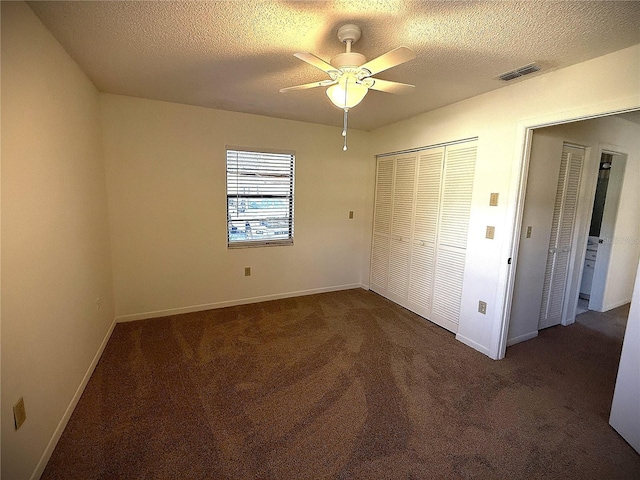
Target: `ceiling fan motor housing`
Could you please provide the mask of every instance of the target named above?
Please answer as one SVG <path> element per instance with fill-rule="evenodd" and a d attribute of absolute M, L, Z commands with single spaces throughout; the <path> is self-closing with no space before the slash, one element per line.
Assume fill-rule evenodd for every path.
<path fill-rule="evenodd" d="M 330 61 L 331 65 L 337 68 L 341 69 L 345 67 L 358 67 L 366 62 L 366 57 L 360 53 L 352 52 L 345 52 L 337 55 L 333 57 Z"/>

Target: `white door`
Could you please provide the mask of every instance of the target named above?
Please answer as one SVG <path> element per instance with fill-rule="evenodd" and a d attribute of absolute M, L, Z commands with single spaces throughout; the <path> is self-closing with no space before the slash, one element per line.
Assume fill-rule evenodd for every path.
<path fill-rule="evenodd" d="M 428 318 L 435 323 L 455 333 L 458 329 L 463 283 L 469 220 L 470 217 L 477 149 L 477 142 L 470 142 L 446 147 L 440 202 L 433 297 L 432 315 Z"/>
<path fill-rule="evenodd" d="M 543 289 L 543 294 L 538 327 L 540 329 L 550 327 L 561 323 L 565 304 L 564 300 L 568 273 L 580 181 L 585 152 L 583 147 L 564 145 L 563 150 L 554 207 Z"/>
<path fill-rule="evenodd" d="M 392 197 L 393 191 L 393 176 L 394 160 L 392 157 L 378 158 L 377 165 L 376 186 L 374 220 L 372 253 L 371 266 L 371 289 L 380 293 L 386 291 L 388 286 L 389 252 L 390 242 L 391 220 Z"/>
<path fill-rule="evenodd" d="M 627 160 L 627 155 L 612 152 L 613 157 L 611 162 L 611 166 L 602 219 L 598 240 L 597 251 L 593 272 L 593 279 L 589 293 L 589 309 L 602 312 L 608 310 L 615 301 L 611 302 L 612 292 L 606 290 L 607 278 L 611 271 L 610 263 L 615 229 L 622 186 Z"/>
<path fill-rule="evenodd" d="M 388 291 L 391 295 L 391 299 L 402 304 L 406 302 L 408 292 L 411 237 L 413 215 L 415 182 L 416 154 L 404 155 L 396 159 L 393 187 L 393 192 L 389 262 L 389 270 Z"/>
<path fill-rule="evenodd" d="M 427 318 L 431 317 L 435 263 L 435 255 L 438 225 L 441 184 L 445 148 L 441 147 L 424 151 L 419 154 L 416 183 L 416 195 L 413 236 L 408 298 L 410 309 Z"/>

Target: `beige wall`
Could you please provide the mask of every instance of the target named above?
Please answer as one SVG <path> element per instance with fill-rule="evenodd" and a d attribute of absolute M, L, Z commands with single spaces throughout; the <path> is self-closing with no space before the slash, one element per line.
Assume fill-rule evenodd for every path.
<path fill-rule="evenodd" d="M 513 254 L 513 237 L 521 201 L 519 188 L 526 128 L 595 115 L 628 108 L 640 108 L 640 44 L 614 53 L 530 79 L 373 131 L 374 150 L 376 154 L 476 137 L 479 141 L 462 300 L 461 315 L 457 339 L 494 358 L 498 358 L 503 354 L 506 343 L 506 313 L 508 309 L 508 286 L 512 277 L 507 261 Z M 501 194 L 498 207 L 489 207 L 489 197 L 492 192 Z M 495 240 L 485 240 L 486 226 L 495 226 Z M 487 301 L 487 315 L 478 313 L 478 300 Z"/>
<path fill-rule="evenodd" d="M 317 291 L 360 286 L 364 220 L 371 207 L 365 203 L 368 173 L 375 165 L 363 132 L 349 131 L 349 152 L 342 152 L 342 138 L 337 128 L 121 96 L 101 94 L 101 103 L 107 176 L 117 317 L 125 320 Z M 293 246 L 227 250 L 226 243 L 226 145 L 296 151 L 295 180 L 295 240 Z M 252 275 L 245 278 L 243 269 L 251 266 Z M 354 211 L 354 220 L 347 218 L 350 210 Z"/>
<path fill-rule="evenodd" d="M 66 419 L 65 415 L 110 330 L 114 317 L 104 164 L 102 153 L 97 90 L 24 3 L 2 2 L 1 46 L 2 64 L 2 255 L 1 275 L 2 287 L 2 335 L 1 356 L 2 478 L 18 480 L 31 478 L 50 441 L 56 439 Z M 25 400 L 27 419 L 20 430 L 14 431 L 12 407 L 21 396 Z M 98 297 L 102 300 L 99 311 L 95 303 Z"/>
<path fill-rule="evenodd" d="M 596 119 L 544 128 L 534 131 L 530 159 L 529 172 L 521 238 L 509 334 L 509 344 L 535 336 L 538 329 L 538 320 L 552 217 L 563 141 L 587 147 L 587 156 L 584 163 L 575 229 L 577 235 L 575 253 L 577 258 L 570 273 L 573 279 L 571 290 L 566 302 L 574 302 L 577 296 L 584 255 L 601 149 L 605 148 L 628 154 L 615 225 L 611 255 L 604 294 L 606 310 L 630 302 L 640 253 L 640 135 L 640 125 L 615 117 L 605 117 Z M 532 236 L 528 239 L 524 238 L 528 224 L 532 227 Z"/>

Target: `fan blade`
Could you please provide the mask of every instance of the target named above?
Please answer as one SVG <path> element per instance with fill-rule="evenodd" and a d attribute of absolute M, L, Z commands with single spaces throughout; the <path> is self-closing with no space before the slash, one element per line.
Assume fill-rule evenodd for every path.
<path fill-rule="evenodd" d="M 334 80 L 324 80 L 321 81 L 305 84 L 294 86 L 283 88 L 278 91 L 281 93 L 285 93 L 291 91 L 301 90 L 313 88 L 318 87 L 329 86 L 338 82 Z"/>
<path fill-rule="evenodd" d="M 415 86 L 410 84 L 406 84 L 392 81 L 388 81 L 379 79 L 371 78 L 375 82 L 368 88 L 375 90 L 391 93 L 398 94 L 406 94 L 414 91 Z"/>
<path fill-rule="evenodd" d="M 366 63 L 360 67 L 369 71 L 371 76 L 375 74 L 416 58 L 415 53 L 407 47 L 401 46 L 382 55 Z"/>
<path fill-rule="evenodd" d="M 331 72 L 338 71 L 338 69 L 316 56 L 310 53 L 306 52 L 299 52 L 294 54 L 294 56 L 310 64 L 315 67 L 328 73 Z"/>

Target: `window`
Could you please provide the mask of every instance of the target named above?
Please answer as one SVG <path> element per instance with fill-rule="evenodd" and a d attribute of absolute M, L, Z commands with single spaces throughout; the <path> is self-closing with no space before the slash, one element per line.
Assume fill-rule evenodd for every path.
<path fill-rule="evenodd" d="M 227 146 L 227 242 L 229 248 L 257 246 L 286 245 L 293 245 L 293 199 L 295 154 L 291 152 L 263 152 L 235 149 Z"/>

